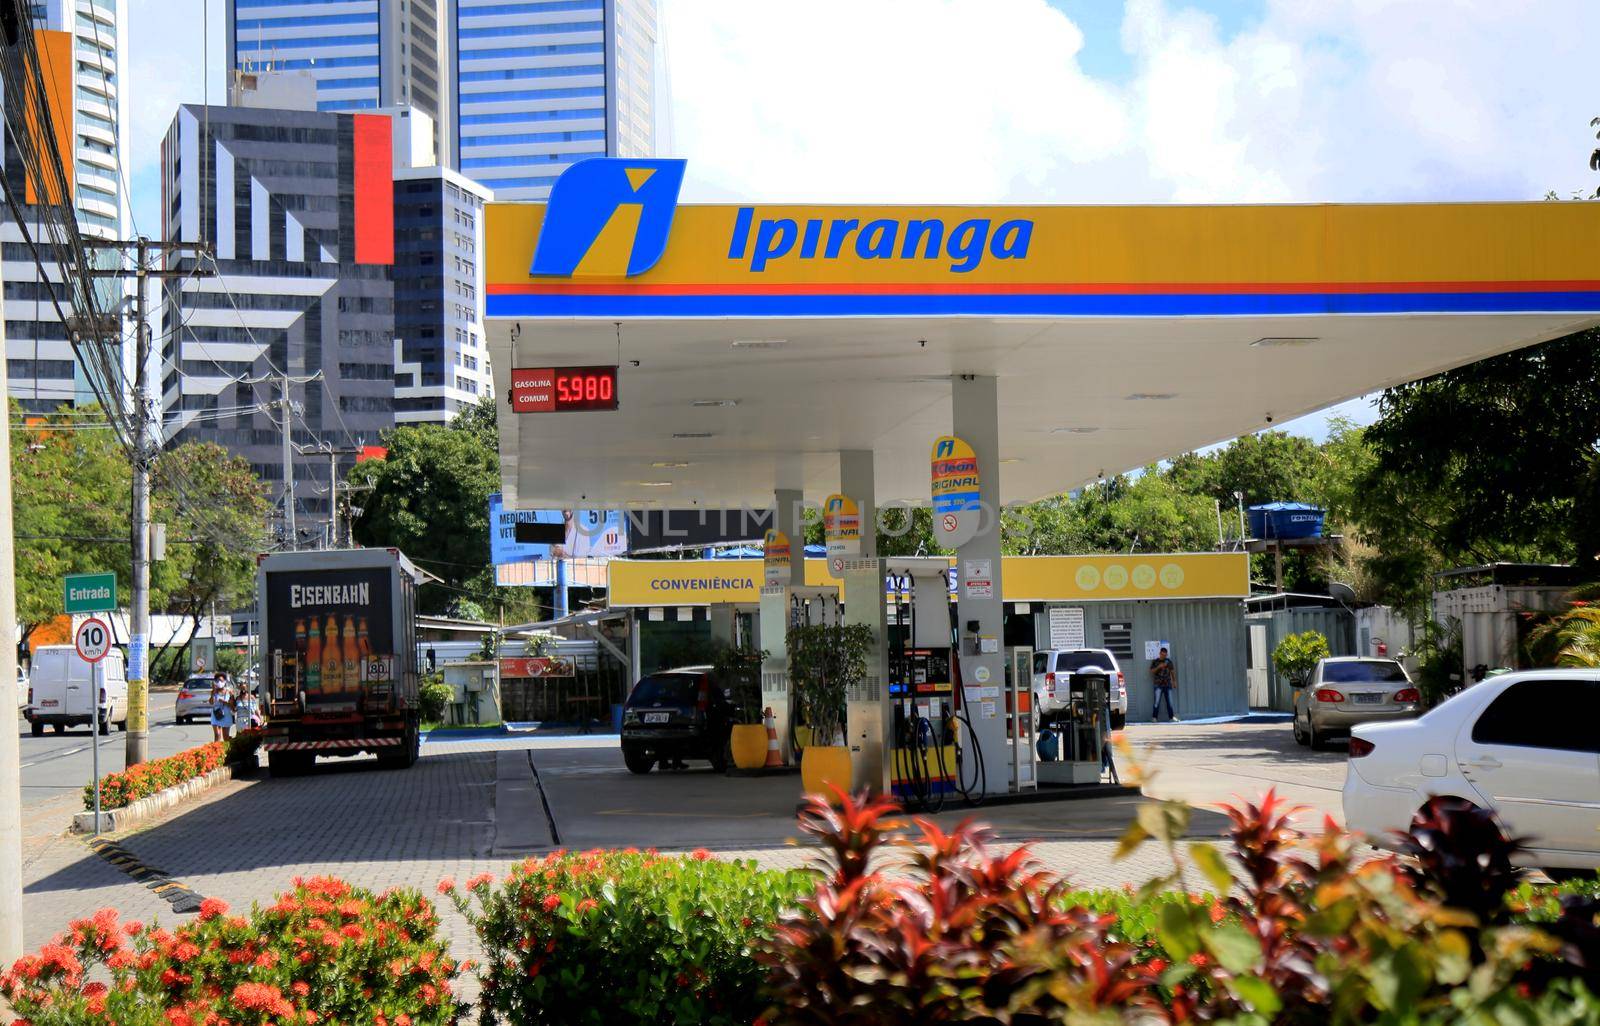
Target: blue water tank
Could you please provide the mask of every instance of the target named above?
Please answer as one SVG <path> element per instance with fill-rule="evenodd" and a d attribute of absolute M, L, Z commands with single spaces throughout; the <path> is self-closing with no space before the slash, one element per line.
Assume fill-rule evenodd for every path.
<path fill-rule="evenodd" d="M 1321 538 L 1323 530 L 1325 509 L 1302 503 L 1277 502 L 1249 507 L 1249 527 L 1252 538 L 1261 539 L 1290 539 Z"/>

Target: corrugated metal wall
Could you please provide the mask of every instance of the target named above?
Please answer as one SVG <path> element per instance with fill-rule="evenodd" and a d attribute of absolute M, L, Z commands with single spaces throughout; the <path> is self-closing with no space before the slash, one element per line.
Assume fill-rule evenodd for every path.
<path fill-rule="evenodd" d="M 1119 659 L 1129 688 L 1129 721 L 1149 721 L 1154 696 L 1145 651 L 1145 641 L 1168 641 L 1179 682 L 1174 694 L 1177 716 L 1187 719 L 1247 713 L 1246 644 L 1242 607 L 1238 599 L 1113 602 L 1070 602 L 1041 604 L 1033 606 L 1036 650 L 1049 646 L 1048 610 L 1054 606 L 1083 608 L 1086 647 L 1105 647 L 1102 623 L 1133 623 L 1133 659 Z"/>
<path fill-rule="evenodd" d="M 1273 665 L 1271 657 L 1279 642 L 1287 635 L 1312 630 L 1322 633 L 1327 640 L 1331 656 L 1357 655 L 1354 637 L 1354 624 L 1351 614 L 1342 609 L 1314 607 L 1283 609 L 1251 614 L 1245 617 L 1245 623 L 1267 624 L 1266 670 L 1270 684 L 1271 696 L 1270 708 L 1279 711 L 1293 711 L 1292 683 L 1279 675 Z"/>

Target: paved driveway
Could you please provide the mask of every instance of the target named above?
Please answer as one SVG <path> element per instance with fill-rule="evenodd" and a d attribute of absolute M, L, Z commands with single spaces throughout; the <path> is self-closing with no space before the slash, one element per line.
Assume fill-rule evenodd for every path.
<path fill-rule="evenodd" d="M 809 853 L 784 842 L 796 834 L 793 815 L 800 788 L 797 776 L 729 779 L 703 770 L 634 777 L 623 768 L 614 736 L 428 743 L 416 768 L 382 771 L 368 757 L 323 765 L 314 776 L 238 781 L 213 790 L 182 811 L 117 839 L 134 856 L 199 892 L 241 906 L 269 899 L 295 875 L 330 873 L 373 888 L 407 884 L 429 893 L 443 875 L 463 879 L 482 871 L 502 873 L 524 854 L 562 847 L 652 845 L 668 850 L 703 846 L 775 866 L 800 865 Z M 1278 786 L 1291 798 L 1337 812 L 1343 756 L 1294 748 L 1287 724 L 1222 726 L 1138 726 L 1127 735 L 1157 773 L 1152 790 L 1205 805 Z M 938 817 L 946 827 L 970 814 L 994 825 L 1006 847 L 1029 839 L 1042 861 L 1084 887 L 1136 884 L 1170 868 L 1154 847 L 1120 863 L 1110 860 L 1116 839 L 1131 818 L 1137 799 L 1119 798 L 949 810 Z M 30 811 L 24 872 L 28 943 L 35 947 L 76 916 L 110 904 L 137 918 L 179 918 L 155 895 L 92 853 L 38 808 Z M 446 909 L 445 929 L 464 951 L 473 948 L 464 922 Z M 1223 820 L 1213 813 L 1196 813 L 1195 833 L 1216 836 Z"/>

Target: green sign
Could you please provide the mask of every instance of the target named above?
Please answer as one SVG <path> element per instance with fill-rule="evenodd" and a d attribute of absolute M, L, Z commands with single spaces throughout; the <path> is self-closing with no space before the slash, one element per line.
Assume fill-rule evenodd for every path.
<path fill-rule="evenodd" d="M 65 612 L 69 614 L 114 611 L 117 607 L 116 573 L 72 574 L 65 577 Z"/>

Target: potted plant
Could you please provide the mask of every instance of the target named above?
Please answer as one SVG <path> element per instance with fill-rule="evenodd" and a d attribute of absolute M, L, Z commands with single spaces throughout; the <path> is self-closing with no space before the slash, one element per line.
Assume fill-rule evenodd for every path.
<path fill-rule="evenodd" d="M 846 792 L 850 790 L 852 774 L 848 748 L 844 744 L 843 721 L 847 688 L 864 681 L 874 634 L 866 625 L 817 624 L 791 627 L 786 636 L 791 682 L 805 711 L 811 735 L 800 760 L 804 792 L 832 796 L 831 787 Z"/>
<path fill-rule="evenodd" d="M 759 769 L 765 765 L 767 753 L 767 735 L 762 719 L 760 676 L 767 652 L 747 643 L 738 645 L 722 645 L 717 651 L 713 662 L 714 676 L 728 692 L 736 719 L 731 731 L 729 744 L 734 765 L 741 770 Z"/>

